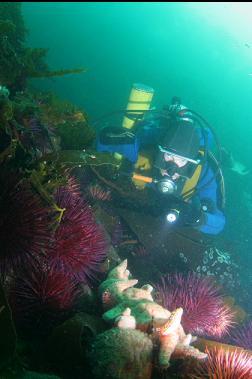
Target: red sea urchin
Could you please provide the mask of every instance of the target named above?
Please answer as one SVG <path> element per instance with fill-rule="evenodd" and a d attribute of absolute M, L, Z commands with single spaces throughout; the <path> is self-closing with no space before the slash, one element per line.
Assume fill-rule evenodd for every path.
<path fill-rule="evenodd" d="M 101 226 L 96 223 L 91 209 L 88 204 L 79 196 L 68 189 L 68 186 L 58 187 L 55 197 L 55 201 L 60 208 L 65 209 L 62 219 L 53 237 L 50 242 L 49 257 L 52 266 L 62 271 L 77 280 L 83 282 L 87 282 L 93 278 L 95 272 L 99 270 L 99 266 L 106 257 L 107 249 L 107 240 Z"/>
<path fill-rule="evenodd" d="M 91 196 L 94 200 L 108 201 L 111 200 L 111 194 L 110 190 L 105 189 L 98 184 L 91 184 L 88 186 L 88 190 Z"/>
<path fill-rule="evenodd" d="M 208 355 L 208 359 L 201 365 L 196 369 L 194 373 L 190 375 L 191 379 L 252 379 L 252 358 L 246 352 L 242 351 L 225 351 L 222 349 L 215 348 L 211 350 L 206 350 Z"/>
<path fill-rule="evenodd" d="M 81 190 L 79 182 L 76 178 L 75 176 L 71 175 L 71 169 L 67 168 L 69 169 L 65 169 L 64 176 L 66 177 L 67 181 L 67 188 L 66 186 L 67 191 L 72 193 L 74 195 L 81 196 Z"/>
<path fill-rule="evenodd" d="M 63 273 L 56 270 L 48 265 L 47 261 L 41 260 L 36 264 L 28 265 L 27 267 L 19 271 L 19 275 L 15 279 L 13 286 L 10 291 L 10 303 L 14 316 L 21 327 L 32 329 L 41 328 L 44 330 L 63 319 L 72 308 L 79 293 L 79 289 L 74 281 Z"/>
<path fill-rule="evenodd" d="M 33 192 L 29 183 L 12 173 L 2 173 L 0 177 L 0 266 L 1 274 L 4 275 L 11 270 L 15 270 L 24 265 L 29 261 L 31 257 L 37 256 L 46 245 L 48 241 L 48 209 L 44 207 L 41 200 L 38 195 Z"/>
<path fill-rule="evenodd" d="M 201 278 L 190 272 L 186 277 L 181 274 L 169 274 L 161 278 L 161 282 L 156 285 L 155 287 L 158 293 L 160 303 L 166 308 L 172 311 L 179 307 L 182 307 L 184 311 L 182 318 L 182 324 L 186 332 L 198 335 L 220 337 L 226 334 L 233 323 L 233 311 L 225 304 L 219 289 L 209 277 Z"/>

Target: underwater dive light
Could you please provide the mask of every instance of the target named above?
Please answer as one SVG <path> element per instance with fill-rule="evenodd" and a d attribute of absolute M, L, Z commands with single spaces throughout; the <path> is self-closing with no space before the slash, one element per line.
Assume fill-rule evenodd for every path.
<path fill-rule="evenodd" d="M 174 223 L 178 220 L 180 212 L 180 211 L 176 209 L 171 209 L 167 215 L 166 216 L 167 221 L 172 224 L 173 223 Z"/>

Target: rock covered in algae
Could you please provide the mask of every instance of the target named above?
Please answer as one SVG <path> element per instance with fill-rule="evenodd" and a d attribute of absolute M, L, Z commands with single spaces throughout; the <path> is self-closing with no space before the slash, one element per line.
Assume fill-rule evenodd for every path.
<path fill-rule="evenodd" d="M 151 377 L 152 365 L 152 356 L 153 344 L 148 335 L 138 330 L 128 329 L 113 328 L 98 335 L 93 343 L 90 358 L 93 369 L 93 373 L 96 379 L 104 378 L 117 379 L 148 379 Z"/>
<path fill-rule="evenodd" d="M 73 377 L 78 372 L 85 370 L 86 360 L 86 352 L 90 345 L 91 341 L 96 335 L 104 330 L 103 321 L 99 318 L 82 312 L 76 314 L 71 318 L 67 320 L 59 326 L 54 329 L 46 344 L 47 358 L 51 365 L 56 368 L 57 372 L 66 372 L 72 373 Z"/>

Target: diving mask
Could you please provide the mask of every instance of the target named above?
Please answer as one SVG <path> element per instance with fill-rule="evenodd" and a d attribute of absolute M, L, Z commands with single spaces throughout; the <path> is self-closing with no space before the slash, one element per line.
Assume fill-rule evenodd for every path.
<path fill-rule="evenodd" d="M 200 163 L 200 159 L 194 159 L 183 156 L 173 152 L 173 151 L 170 150 L 165 148 L 160 145 L 158 145 L 159 151 L 162 153 L 166 153 L 173 156 L 178 158 L 187 160 L 189 162 L 194 164 L 198 164 Z"/>

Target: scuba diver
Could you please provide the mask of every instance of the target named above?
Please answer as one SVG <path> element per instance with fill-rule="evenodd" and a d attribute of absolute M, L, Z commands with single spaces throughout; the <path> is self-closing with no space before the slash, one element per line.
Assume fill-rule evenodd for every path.
<path fill-rule="evenodd" d="M 130 128 L 120 127 L 105 127 L 100 131 L 97 141 L 97 151 L 115 153 L 122 157 L 124 162 L 120 167 L 121 174 L 130 176 L 137 189 L 151 188 L 156 201 L 154 207 L 156 214 L 164 214 L 167 224 L 180 227 L 189 226 L 203 233 L 217 235 L 223 230 L 225 223 L 225 216 L 223 212 L 224 202 L 224 183 L 222 173 L 218 161 L 210 151 L 210 147 L 216 137 L 210 126 L 200 115 L 181 104 L 180 98 L 173 97 L 170 106 L 164 107 L 162 111 L 151 110 L 145 113 L 145 117 L 135 120 L 134 126 Z M 129 111 L 126 117 L 133 119 Z M 149 155 L 141 153 L 149 150 Z"/>

